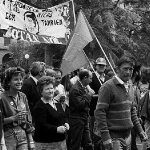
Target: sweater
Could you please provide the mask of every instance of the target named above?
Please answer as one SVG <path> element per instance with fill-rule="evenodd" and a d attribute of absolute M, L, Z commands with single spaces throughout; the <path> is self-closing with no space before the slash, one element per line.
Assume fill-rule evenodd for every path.
<path fill-rule="evenodd" d="M 39 100 L 36 105 L 34 109 L 34 113 L 35 127 L 35 131 L 34 138 L 35 142 L 45 143 L 58 142 L 65 140 L 65 134 L 57 133 L 57 127 L 61 126 L 68 122 L 66 115 L 60 103 L 56 103 L 56 106 L 57 110 L 56 110 L 49 104 L 48 103 L 46 104 L 41 100 Z"/>
<path fill-rule="evenodd" d="M 105 83 L 104 83 L 100 89 L 99 92 L 98 102 L 96 107 L 95 116 L 97 127 L 100 132 L 103 141 L 105 141 L 111 138 L 109 132 L 110 131 L 125 131 L 132 129 L 134 125 L 138 132 L 139 133 L 141 133 L 143 131 L 138 119 L 136 112 L 136 109 L 133 104 L 134 94 L 134 92 L 127 92 L 124 85 L 119 82 L 116 77 L 114 77 Z"/>

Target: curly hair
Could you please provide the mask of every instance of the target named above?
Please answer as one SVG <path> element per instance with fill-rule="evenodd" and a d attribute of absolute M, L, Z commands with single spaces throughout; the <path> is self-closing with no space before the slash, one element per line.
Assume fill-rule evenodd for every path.
<path fill-rule="evenodd" d="M 17 76 L 19 73 L 23 78 L 24 76 L 24 69 L 20 67 L 11 67 L 7 69 L 6 69 L 4 73 L 4 75 L 3 86 L 4 90 L 9 90 L 10 86 L 9 84 L 13 76 Z"/>
<path fill-rule="evenodd" d="M 54 85 L 54 81 L 52 77 L 48 76 L 43 76 L 38 80 L 37 84 L 37 88 L 39 93 L 41 94 L 43 90 L 43 86 L 45 85 L 52 84 Z"/>

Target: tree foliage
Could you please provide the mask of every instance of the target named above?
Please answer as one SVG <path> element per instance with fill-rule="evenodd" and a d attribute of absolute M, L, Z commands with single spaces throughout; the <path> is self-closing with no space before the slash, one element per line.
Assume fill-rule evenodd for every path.
<path fill-rule="evenodd" d="M 150 56 L 150 9 L 149 11 L 150 5 L 150 0 L 74 0 L 76 17 L 80 9 L 82 9 L 92 27 L 92 28 L 101 44 L 107 55 L 111 52 L 115 54 L 117 57 L 121 57 L 124 53 L 126 51 L 132 55 L 140 62 L 145 65 L 149 65 L 148 59 Z M 35 6 L 39 8 L 44 8 L 53 6 L 68 0 L 26 0 L 25 2 L 31 5 Z M 86 53 L 90 59 L 95 59 L 103 54 L 96 41 L 94 41 L 87 45 L 85 49 Z M 66 47 L 58 45 L 53 45 L 49 47 L 53 54 L 53 62 L 59 65 L 61 62 L 62 57 Z M 33 48 L 33 52 L 32 56 L 37 59 L 42 59 L 44 56 L 43 44 L 39 45 L 41 46 L 36 46 Z"/>

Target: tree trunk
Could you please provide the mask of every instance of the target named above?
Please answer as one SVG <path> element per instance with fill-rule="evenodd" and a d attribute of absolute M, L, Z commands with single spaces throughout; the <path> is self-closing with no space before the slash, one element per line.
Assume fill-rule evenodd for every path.
<path fill-rule="evenodd" d="M 45 44 L 45 61 L 46 65 L 52 66 L 53 53 L 52 50 L 51 50 L 49 45 L 47 44 Z M 52 48 L 52 47 L 51 46 L 51 48 Z"/>

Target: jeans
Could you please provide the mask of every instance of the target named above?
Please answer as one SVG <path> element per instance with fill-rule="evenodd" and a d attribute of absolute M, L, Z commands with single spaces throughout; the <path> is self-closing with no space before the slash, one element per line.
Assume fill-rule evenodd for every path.
<path fill-rule="evenodd" d="M 70 122 L 69 121 L 70 125 L 70 143 L 69 150 L 80 150 L 80 147 L 83 147 L 83 150 L 93 150 L 92 140 L 91 139 L 89 127 L 89 123 L 88 120 L 84 120 L 76 118 L 72 118 L 69 120 Z"/>
<path fill-rule="evenodd" d="M 28 146 L 26 134 L 24 130 L 20 127 L 16 127 L 12 129 L 10 129 L 4 132 L 5 143 L 7 148 L 7 150 L 28 150 Z"/>
<path fill-rule="evenodd" d="M 137 134 L 134 128 L 131 130 L 131 139 L 132 137 L 131 144 L 131 150 L 138 150 L 136 143 L 136 138 Z"/>

